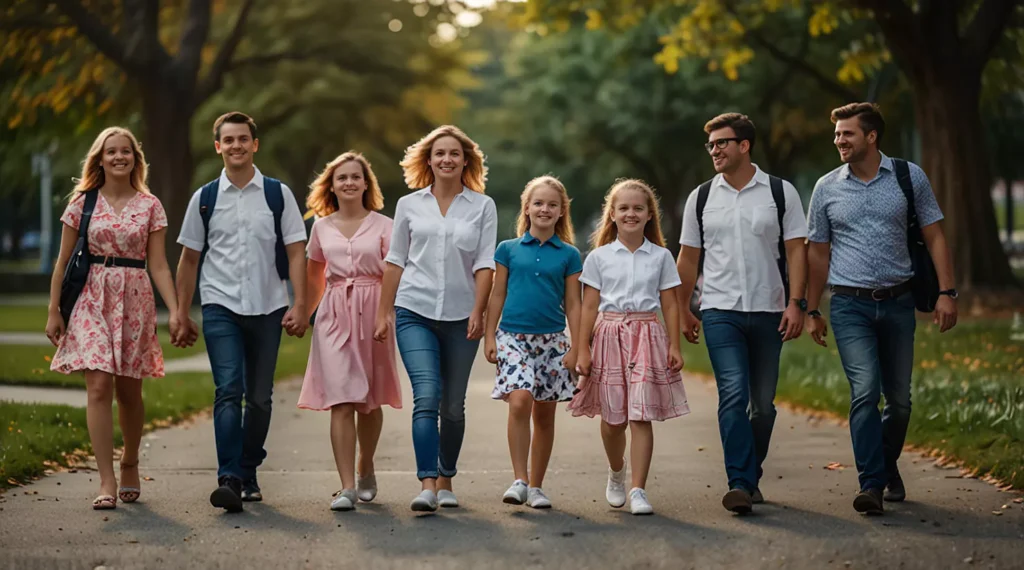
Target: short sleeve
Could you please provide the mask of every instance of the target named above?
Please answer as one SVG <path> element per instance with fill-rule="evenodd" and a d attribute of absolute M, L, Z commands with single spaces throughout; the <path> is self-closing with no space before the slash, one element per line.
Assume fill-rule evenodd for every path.
<path fill-rule="evenodd" d="M 681 234 L 679 243 L 684 246 L 697 248 L 701 248 L 700 232 L 696 212 L 696 203 L 699 190 L 695 189 L 688 197 L 684 206 Z"/>
<path fill-rule="evenodd" d="M 920 167 L 912 163 L 908 163 L 914 192 L 915 207 L 920 227 L 931 225 L 945 218 L 938 204 L 928 177 Z"/>
<path fill-rule="evenodd" d="M 381 248 L 380 253 L 382 260 L 385 259 L 390 249 L 391 237 L 393 226 L 393 221 L 389 218 L 385 216 L 382 216 L 382 229 L 380 233 Z"/>
<path fill-rule="evenodd" d="M 582 273 L 580 279 L 581 283 L 592 287 L 600 291 L 602 287 L 600 261 L 596 249 L 587 256 L 583 263 Z"/>
<path fill-rule="evenodd" d="M 507 240 L 500 243 L 497 247 L 494 254 L 494 259 L 495 263 L 505 266 L 507 269 L 510 265 L 510 240 Z"/>
<path fill-rule="evenodd" d="M 286 245 L 299 242 L 306 241 L 307 237 L 305 225 L 303 218 L 294 195 L 288 186 L 281 183 L 284 202 L 284 209 L 282 213 L 281 224 L 282 241 Z"/>
<path fill-rule="evenodd" d="M 84 203 L 84 193 L 78 191 L 71 199 L 66 207 L 64 212 L 60 219 L 65 224 L 77 230 L 80 225 Z"/>
<path fill-rule="evenodd" d="M 408 260 L 411 237 L 410 234 L 410 222 L 407 210 L 406 198 L 404 197 L 398 200 L 396 207 L 388 253 L 385 257 L 385 262 L 404 268 Z"/>
<path fill-rule="evenodd" d="M 827 214 L 824 192 L 826 187 L 823 178 L 818 180 L 812 193 L 808 209 L 808 237 L 809 241 L 817 243 L 827 243 L 831 241 L 830 223 Z"/>
<path fill-rule="evenodd" d="M 660 276 L 658 290 L 662 291 L 682 285 L 678 272 L 677 267 L 673 260 L 671 253 L 667 249 L 661 248 L 657 250 L 661 256 L 660 269 Z"/>
<path fill-rule="evenodd" d="M 808 234 L 807 227 L 807 223 L 799 193 L 793 185 L 787 181 L 783 181 L 784 196 L 785 202 L 785 212 L 783 218 L 783 230 L 784 240 L 789 240 L 801 238 L 806 238 Z"/>
<path fill-rule="evenodd" d="M 159 199 L 154 196 L 153 195 L 151 203 L 149 215 L 149 231 L 150 233 L 158 231 L 167 227 L 168 225 L 168 221 L 165 210 Z"/>
<path fill-rule="evenodd" d="M 206 233 L 199 210 L 200 206 L 200 198 L 201 190 L 197 190 L 193 195 L 186 209 L 177 243 L 195 251 L 203 251 L 206 243 Z"/>
<path fill-rule="evenodd" d="M 582 265 L 581 256 L 579 250 L 572 246 L 567 246 L 568 252 L 568 260 L 566 266 L 565 278 L 582 271 Z"/>
<path fill-rule="evenodd" d="M 495 262 L 494 258 L 495 246 L 497 239 L 497 216 L 496 207 L 492 199 L 486 196 L 482 196 L 485 200 L 484 208 L 481 225 L 481 232 L 477 250 L 472 269 L 473 273 L 482 269 L 495 269 Z"/>
<path fill-rule="evenodd" d="M 323 223 L 329 223 L 322 221 L 325 219 L 320 219 L 315 222 L 312 227 L 310 233 L 309 240 L 306 249 L 308 260 L 324 263 L 326 260 L 321 247 L 319 236 L 319 229 Z"/>

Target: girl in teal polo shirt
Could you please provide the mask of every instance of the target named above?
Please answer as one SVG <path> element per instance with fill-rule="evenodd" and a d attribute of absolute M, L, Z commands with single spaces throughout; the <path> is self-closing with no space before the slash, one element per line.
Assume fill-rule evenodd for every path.
<path fill-rule="evenodd" d="M 577 339 L 581 302 L 579 278 L 582 267 L 580 252 L 573 246 L 574 232 L 569 212 L 570 200 L 564 186 L 555 177 L 543 176 L 529 182 L 521 196 L 521 207 L 517 224 L 517 238 L 500 242 L 495 252 L 496 274 L 487 312 L 485 351 L 488 361 L 497 365 L 496 383 L 491 398 L 505 400 L 509 405 L 508 432 L 510 453 L 516 480 L 503 496 L 503 502 L 511 504 L 527 503 L 533 508 L 551 508 L 551 502 L 541 489 L 553 445 L 556 403 L 572 400 L 574 383 L 569 371 L 574 369 L 577 350 L 565 333 L 567 321 L 572 339 Z M 532 447 L 532 469 L 527 469 Z M 530 417 L 535 428 L 531 438 Z"/>

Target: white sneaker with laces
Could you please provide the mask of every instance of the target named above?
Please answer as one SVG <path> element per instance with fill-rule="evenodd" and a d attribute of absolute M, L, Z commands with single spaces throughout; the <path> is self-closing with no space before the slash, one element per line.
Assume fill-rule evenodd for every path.
<path fill-rule="evenodd" d="M 333 499 L 330 507 L 332 511 L 347 511 L 355 509 L 356 499 L 356 492 L 352 489 L 344 489 L 336 494 Z"/>
<path fill-rule="evenodd" d="M 507 504 L 522 505 L 527 500 L 528 490 L 527 483 L 520 479 L 514 480 L 514 482 L 504 494 L 503 498 L 503 502 Z"/>
<path fill-rule="evenodd" d="M 647 498 L 645 490 L 640 488 L 633 488 L 630 492 L 630 510 L 633 515 L 648 515 L 654 512 L 652 507 Z"/>
<path fill-rule="evenodd" d="M 545 494 L 541 488 L 537 487 L 530 487 L 528 490 L 528 505 L 533 508 L 542 509 L 551 508 L 552 504 L 549 498 Z"/>
<path fill-rule="evenodd" d="M 622 469 L 616 473 L 609 466 L 608 479 L 606 491 L 606 498 L 609 504 L 613 507 L 621 507 L 626 503 L 625 477 L 627 468 L 624 461 Z"/>
<path fill-rule="evenodd" d="M 452 491 L 446 490 L 441 490 L 437 492 L 437 502 L 440 507 L 451 508 L 459 507 L 459 503 L 456 496 Z"/>
<path fill-rule="evenodd" d="M 371 502 L 377 494 L 377 484 L 374 473 L 364 478 L 358 476 L 356 489 L 359 500 L 366 502 Z"/>

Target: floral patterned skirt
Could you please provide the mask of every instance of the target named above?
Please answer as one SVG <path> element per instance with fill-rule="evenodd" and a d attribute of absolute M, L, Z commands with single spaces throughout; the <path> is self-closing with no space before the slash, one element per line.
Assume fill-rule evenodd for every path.
<path fill-rule="evenodd" d="M 496 336 L 498 358 L 496 381 L 492 395 L 492 399 L 507 399 L 510 393 L 517 390 L 526 390 L 532 393 L 535 401 L 552 402 L 568 401 L 572 398 L 575 387 L 568 371 L 562 363 L 563 358 L 570 348 L 569 338 L 562 332 L 547 334 L 533 334 L 511 333 L 499 329 Z"/>

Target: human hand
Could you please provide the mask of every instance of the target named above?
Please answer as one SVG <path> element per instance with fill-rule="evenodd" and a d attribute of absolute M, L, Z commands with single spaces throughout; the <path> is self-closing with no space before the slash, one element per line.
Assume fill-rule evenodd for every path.
<path fill-rule="evenodd" d="M 804 319 L 803 313 L 797 305 L 790 304 L 784 312 L 778 330 L 782 335 L 783 342 L 798 338 L 802 334 Z"/>
<path fill-rule="evenodd" d="M 683 366 L 683 359 L 679 349 L 676 347 L 670 347 L 668 355 L 668 363 L 670 371 L 674 373 L 682 371 Z"/>
<path fill-rule="evenodd" d="M 698 344 L 699 342 L 700 322 L 687 306 L 682 309 L 682 333 L 685 339 L 692 344 Z"/>
<path fill-rule="evenodd" d="M 484 315 L 483 311 L 477 311 L 475 309 L 469 318 L 467 330 L 467 340 L 475 340 L 479 339 L 483 336 L 484 328 Z"/>
<path fill-rule="evenodd" d="M 562 362 L 563 366 L 568 370 L 574 372 L 578 361 L 578 352 L 576 348 L 572 347 L 563 357 Z"/>
<path fill-rule="evenodd" d="M 936 303 L 933 316 L 933 323 L 939 326 L 940 333 L 945 332 L 951 329 L 956 325 L 958 317 L 958 309 L 956 300 L 947 295 L 940 295 Z"/>
<path fill-rule="evenodd" d="M 388 338 L 389 320 L 388 315 L 384 314 L 378 314 L 375 324 L 373 336 L 375 341 L 382 342 Z"/>
<path fill-rule="evenodd" d="M 60 340 L 63 336 L 66 330 L 64 320 L 60 312 L 56 310 L 51 310 L 48 314 L 47 321 L 45 327 L 45 332 L 47 337 L 54 346 L 58 346 Z"/>
<path fill-rule="evenodd" d="M 497 352 L 496 339 L 494 335 L 489 334 L 485 336 L 484 342 L 485 346 L 484 350 L 487 361 L 493 364 L 497 364 Z"/>
<path fill-rule="evenodd" d="M 827 324 L 823 316 L 807 316 L 805 320 L 807 333 L 808 332 L 815 343 L 823 347 L 828 347 L 825 339 L 827 336 Z"/>

